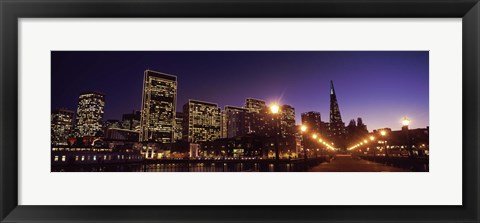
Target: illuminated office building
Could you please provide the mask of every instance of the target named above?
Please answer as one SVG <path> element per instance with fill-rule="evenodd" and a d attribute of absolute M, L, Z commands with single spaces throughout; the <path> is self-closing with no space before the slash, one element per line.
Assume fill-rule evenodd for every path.
<path fill-rule="evenodd" d="M 301 114 L 302 125 L 306 125 L 309 130 L 309 131 L 316 132 L 320 134 L 324 134 L 322 121 L 321 120 L 321 116 L 320 112 L 310 111 Z"/>
<path fill-rule="evenodd" d="M 282 105 L 281 108 L 281 125 L 280 123 L 281 128 L 281 132 L 283 136 L 293 136 L 295 133 L 295 110 L 292 106 L 288 105 Z"/>
<path fill-rule="evenodd" d="M 139 111 L 134 111 L 131 113 L 123 114 L 122 117 L 122 121 L 121 125 L 123 129 L 138 131 L 139 131 L 140 127 L 141 112 Z"/>
<path fill-rule="evenodd" d="M 259 113 L 263 110 L 266 109 L 266 102 L 262 100 L 250 98 L 248 98 L 246 99 L 245 108 L 250 112 Z"/>
<path fill-rule="evenodd" d="M 184 117 L 183 113 L 179 112 L 176 112 L 175 122 L 174 135 L 174 141 L 177 141 L 182 140 L 183 136 L 183 123 Z"/>
<path fill-rule="evenodd" d="M 148 141 L 166 143 L 172 142 L 174 137 L 174 132 L 176 108 L 177 84 L 177 77 L 172 75 L 150 70 L 145 70 L 144 75 L 142 105 L 140 128 L 140 141 L 144 142 Z"/>
<path fill-rule="evenodd" d="M 67 145 L 68 138 L 72 137 L 73 130 L 74 124 L 74 112 L 69 110 L 63 109 L 57 109 L 52 112 L 51 117 L 51 143 L 54 145 Z"/>
<path fill-rule="evenodd" d="M 101 93 L 97 92 L 86 92 L 79 95 L 76 119 L 76 136 L 80 137 L 91 136 L 97 136 L 98 134 L 102 134 L 103 118 L 104 114 L 105 100 L 105 95 Z"/>
<path fill-rule="evenodd" d="M 226 138 L 230 138 L 240 136 L 242 136 L 246 134 L 246 115 L 248 111 L 247 109 L 238 107 L 230 106 L 225 106 L 223 114 L 224 114 L 224 120 L 223 124 L 224 126 L 223 130 L 225 131 Z"/>
<path fill-rule="evenodd" d="M 222 111 L 221 112 L 221 129 L 220 138 L 227 138 L 228 118 L 225 110 L 224 110 Z"/>
<path fill-rule="evenodd" d="M 221 113 L 220 109 L 217 104 L 206 102 L 194 100 L 188 100 L 190 101 L 183 106 L 184 119 L 183 134 L 183 138 L 189 142 L 212 141 L 221 138 Z"/>
<path fill-rule="evenodd" d="M 104 121 L 103 125 L 104 131 L 105 131 L 111 128 L 121 128 L 121 122 L 118 120 L 113 120 L 112 119 Z"/>
<path fill-rule="evenodd" d="M 267 117 L 268 109 L 266 105 L 265 101 L 251 98 L 247 98 L 244 108 L 248 111 L 245 118 L 246 120 L 246 124 L 245 131 L 250 134 L 259 135 L 265 135 L 268 130 L 269 117 Z"/>

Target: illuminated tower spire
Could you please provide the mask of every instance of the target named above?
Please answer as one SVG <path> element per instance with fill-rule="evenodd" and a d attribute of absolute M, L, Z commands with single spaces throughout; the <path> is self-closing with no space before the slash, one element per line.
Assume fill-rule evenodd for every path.
<path fill-rule="evenodd" d="M 333 83 L 333 81 L 331 81 L 330 84 L 330 123 L 335 123 L 342 122 L 341 114 L 339 108 L 337 100 Z"/>
<path fill-rule="evenodd" d="M 345 135 L 345 125 L 343 121 L 342 120 L 337 99 L 334 88 L 333 81 L 331 81 L 330 84 L 330 121 L 328 131 L 329 129 L 329 134 L 330 138 L 338 145 L 335 147 L 343 147 Z"/>

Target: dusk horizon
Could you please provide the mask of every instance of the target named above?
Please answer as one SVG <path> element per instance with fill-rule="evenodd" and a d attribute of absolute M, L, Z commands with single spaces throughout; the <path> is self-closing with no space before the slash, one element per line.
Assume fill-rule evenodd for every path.
<path fill-rule="evenodd" d="M 75 111 L 79 94 L 86 91 L 98 91 L 105 94 L 105 113 L 104 120 L 120 120 L 122 115 L 141 109 L 144 70 L 152 70 L 177 76 L 178 83 L 177 104 L 177 111 L 181 111 L 184 104 L 190 99 L 216 103 L 222 110 L 225 105 L 240 107 L 244 106 L 246 98 L 256 98 L 271 103 L 288 104 L 295 108 L 296 124 L 301 124 L 301 113 L 312 111 L 320 111 L 322 121 L 329 121 L 329 92 L 331 79 L 334 84 L 343 121 L 348 124 L 349 120 L 361 117 L 369 130 L 384 128 L 400 129 L 402 117 L 408 117 L 411 121 L 411 128 L 424 128 L 428 125 L 428 51 L 163 51 L 159 52 L 147 51 L 101 51 L 52 51 L 52 109 L 63 108 Z"/>

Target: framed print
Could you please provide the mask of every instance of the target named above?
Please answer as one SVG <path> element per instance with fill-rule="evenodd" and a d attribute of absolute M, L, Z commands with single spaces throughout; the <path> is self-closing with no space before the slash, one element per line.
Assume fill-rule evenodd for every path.
<path fill-rule="evenodd" d="M 402 222 L 478 222 L 479 197 L 478 112 L 479 6 L 477 1 L 301 1 L 269 1 L 265 2 L 207 1 L 44 1 L 1 1 L 2 20 L 0 144 L 1 152 L 1 192 L 0 215 L 3 222 L 97 221 L 142 222 L 183 222 L 187 221 L 258 222 L 298 221 L 333 222 L 397 221 Z"/>

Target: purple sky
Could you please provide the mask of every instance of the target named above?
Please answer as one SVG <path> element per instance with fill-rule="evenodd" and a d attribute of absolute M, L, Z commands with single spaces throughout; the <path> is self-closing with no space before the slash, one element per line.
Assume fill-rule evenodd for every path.
<path fill-rule="evenodd" d="M 245 99 L 249 97 L 261 99 L 271 102 L 278 100 L 283 104 L 290 104 L 295 108 L 297 123 L 300 123 L 300 113 L 308 111 L 321 111 L 322 121 L 328 121 L 329 113 L 329 81 L 333 79 L 343 121 L 348 124 L 350 119 L 362 117 L 369 130 L 386 127 L 396 130 L 401 128 L 401 120 L 405 115 L 412 120 L 411 128 L 428 127 L 429 101 L 429 51 L 222 51 L 166 51 L 160 52 L 110 51 L 104 52 L 84 51 L 52 51 L 52 108 L 67 108 L 75 111 L 79 93 L 83 91 L 96 90 L 106 94 L 105 119 L 121 119 L 121 115 L 141 108 L 143 70 L 149 69 L 176 75 L 178 79 L 177 111 L 181 111 L 182 106 L 189 98 L 218 103 L 223 109 L 223 105 L 243 106 Z"/>

